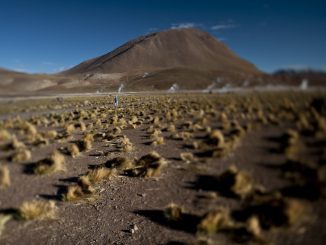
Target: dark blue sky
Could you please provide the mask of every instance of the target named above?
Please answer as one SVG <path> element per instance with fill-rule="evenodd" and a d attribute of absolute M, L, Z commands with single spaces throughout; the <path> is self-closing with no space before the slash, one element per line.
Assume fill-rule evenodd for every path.
<path fill-rule="evenodd" d="M 261 69 L 268 72 L 281 68 L 312 68 L 326 70 L 326 1 L 316 0 L 230 0 L 226 1 L 210 0 L 201 0 L 197 1 L 187 0 L 138 1 L 134 0 L 106 1 L 102 0 L 20 0 L 0 0 L 0 67 L 31 72 L 55 72 L 75 65 L 85 60 L 108 52 L 125 42 L 140 35 L 150 32 L 181 26 L 192 26 L 199 27 L 209 32 L 224 42 L 239 55 L 251 61 Z"/>

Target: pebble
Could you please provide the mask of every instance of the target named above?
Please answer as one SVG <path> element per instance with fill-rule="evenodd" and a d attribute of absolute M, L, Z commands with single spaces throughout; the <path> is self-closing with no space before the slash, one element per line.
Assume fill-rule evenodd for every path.
<path fill-rule="evenodd" d="M 137 193 L 138 196 L 145 197 L 146 195 L 146 193 Z"/>
<path fill-rule="evenodd" d="M 138 232 L 138 226 L 137 228 L 136 224 L 133 224 L 132 226 L 131 224 L 130 231 L 133 235 L 137 230 Z"/>

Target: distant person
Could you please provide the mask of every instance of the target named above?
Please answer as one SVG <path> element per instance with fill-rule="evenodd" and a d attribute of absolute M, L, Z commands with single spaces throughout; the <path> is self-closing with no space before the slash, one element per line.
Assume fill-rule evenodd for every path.
<path fill-rule="evenodd" d="M 119 104 L 119 100 L 118 95 L 115 95 L 114 100 L 114 106 L 117 107 L 118 107 Z"/>

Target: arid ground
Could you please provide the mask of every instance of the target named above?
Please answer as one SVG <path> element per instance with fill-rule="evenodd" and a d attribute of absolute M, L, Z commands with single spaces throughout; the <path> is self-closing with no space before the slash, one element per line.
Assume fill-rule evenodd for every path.
<path fill-rule="evenodd" d="M 0 244 L 280 244 L 323 244 L 326 239 L 326 211 L 325 207 L 326 181 L 326 112 L 324 92 L 272 92 L 213 94 L 121 95 L 118 109 L 113 106 L 113 96 L 39 99 L 0 102 Z"/>

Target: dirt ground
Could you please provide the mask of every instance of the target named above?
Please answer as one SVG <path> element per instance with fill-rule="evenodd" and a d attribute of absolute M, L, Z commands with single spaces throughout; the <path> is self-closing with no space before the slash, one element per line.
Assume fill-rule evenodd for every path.
<path fill-rule="evenodd" d="M 10 170 L 10 185 L 0 189 L 0 215 L 10 215 L 11 219 L 6 223 L 0 236 L 0 244 L 257 244 L 323 244 L 326 239 L 325 178 L 325 131 L 325 93 L 274 92 L 249 94 L 201 94 L 129 96 L 121 97 L 121 103 L 118 109 L 114 109 L 111 97 L 96 98 L 54 99 L 0 105 L 1 116 L 0 129 L 10 133 L 11 139 L 0 139 L 0 163 Z M 64 201 L 67 186 L 79 183 L 78 178 L 93 169 L 104 165 L 110 160 L 120 156 L 131 160 L 140 158 L 154 150 L 167 161 L 162 170 L 153 176 L 133 176 L 125 169 L 109 179 L 94 184 L 95 189 L 94 198 L 81 198 L 75 201 Z M 19 217 L 19 208 L 22 203 L 30 200 L 54 201 L 57 208 L 56 218 L 41 220 L 25 220 Z M 55 150 L 59 150 L 65 157 L 66 170 L 42 175 L 33 172 L 36 163 L 50 155 Z M 227 210 L 233 225 L 213 221 L 214 232 L 199 229 L 206 215 L 216 210 Z M 94 139 L 91 149 L 82 151 L 75 159 L 63 150 L 73 142 L 80 143 L 87 133 L 92 134 Z M 32 153 L 31 159 L 14 164 L 12 157 L 18 149 L 9 147 L 13 135 Z M 243 182 L 225 183 L 218 178 L 233 165 L 240 171 L 245 171 L 250 178 Z M 172 203 L 182 207 L 181 219 L 171 221 L 166 214 L 166 208 Z M 53 129 L 59 134 L 51 139 L 28 140 L 28 134 L 41 134 Z M 216 142 L 208 143 L 214 130 L 222 131 L 226 146 L 218 147 Z M 130 152 L 123 151 L 115 142 L 122 135 L 129 139 L 133 146 Z M 75 129 L 70 135 L 66 135 L 66 126 L 83 121 L 87 129 Z M 154 145 L 153 129 L 159 130 L 165 144 Z M 259 218 L 258 231 L 253 231 L 247 221 L 254 216 Z M 122 131 L 110 139 L 105 138 L 116 126 Z M 181 159 L 180 153 L 191 152 L 193 159 Z M 293 129 L 298 135 L 292 142 L 287 129 Z M 170 132 L 166 127 L 171 124 L 175 125 L 176 132 Z M 37 133 L 32 133 L 26 121 L 37 129 Z M 261 195 L 269 201 L 253 201 Z M 293 208 L 287 205 L 289 200 L 296 202 Z M 187 131 L 190 137 L 176 135 Z M 274 221 L 273 217 L 282 216 L 282 221 Z M 222 150 L 222 155 L 209 153 Z M 129 122 L 136 115 L 138 122 Z M 243 191 L 242 186 L 250 186 L 249 190 Z M 194 147 L 194 141 L 204 146 Z M 272 193 L 278 193 L 278 198 L 274 198 Z M 278 202 L 287 204 L 279 207 Z M 295 166 L 289 167 L 289 162 Z"/>

